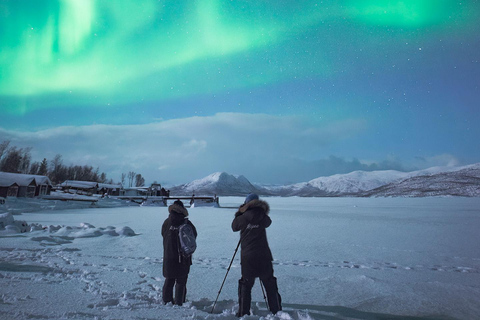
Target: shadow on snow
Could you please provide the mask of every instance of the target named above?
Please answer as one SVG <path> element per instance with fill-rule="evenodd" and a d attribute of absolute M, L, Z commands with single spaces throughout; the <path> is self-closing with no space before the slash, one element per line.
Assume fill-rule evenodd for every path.
<path fill-rule="evenodd" d="M 382 313 L 362 311 L 347 307 L 339 306 L 327 306 L 300 304 L 294 304 L 282 303 L 283 311 L 270 319 L 285 319 L 302 320 L 306 319 L 327 320 L 352 319 L 367 320 L 454 320 L 454 318 L 438 315 L 414 316 L 397 315 Z M 213 315 L 223 315 L 228 318 L 236 312 L 238 308 L 237 302 L 230 300 L 217 301 Z M 252 315 L 245 318 L 247 319 L 259 317 L 267 317 L 271 313 L 267 310 L 265 302 L 252 302 Z M 203 299 L 199 301 L 192 301 L 191 304 L 198 310 L 210 313 L 214 302 L 207 299 Z"/>

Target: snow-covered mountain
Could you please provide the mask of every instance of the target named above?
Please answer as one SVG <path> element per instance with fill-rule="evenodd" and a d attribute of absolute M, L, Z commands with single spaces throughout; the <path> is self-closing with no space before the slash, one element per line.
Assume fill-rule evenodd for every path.
<path fill-rule="evenodd" d="M 284 196 L 330 196 L 353 195 L 359 192 L 373 189 L 391 182 L 397 180 L 407 177 L 408 173 L 391 170 L 386 171 L 375 171 L 371 172 L 361 171 L 356 171 L 346 174 L 338 174 L 325 177 L 321 177 L 305 182 L 276 188 L 277 194 Z"/>
<path fill-rule="evenodd" d="M 462 167 L 458 170 L 447 172 L 443 172 L 432 174 L 414 176 L 400 181 L 393 182 L 368 191 L 361 194 L 362 196 L 373 197 L 393 197 L 398 196 L 417 197 L 440 196 L 453 196 L 476 197 L 480 197 L 480 164 L 476 164 L 470 166 Z"/>
<path fill-rule="evenodd" d="M 443 173 L 460 170 L 467 167 L 433 167 L 427 169 L 409 172 L 404 172 L 392 170 L 378 171 L 356 171 L 346 174 L 338 174 L 330 176 L 317 178 L 306 182 L 283 186 L 279 186 L 271 188 L 267 187 L 271 194 L 283 196 L 359 196 L 364 195 L 366 191 L 375 189 L 385 185 L 395 186 L 396 183 L 409 178 L 419 176 L 429 176 L 435 174 Z"/>
<path fill-rule="evenodd" d="M 218 196 L 244 196 L 249 193 L 255 192 L 256 193 L 263 193 L 253 185 L 242 175 L 236 176 L 223 172 L 216 172 L 202 179 L 195 180 L 189 183 L 171 188 L 170 190 L 172 195 L 190 195 L 194 194 L 199 195 L 212 195 L 216 194 Z"/>
<path fill-rule="evenodd" d="M 403 172 L 391 170 L 366 172 L 367 171 L 356 171 L 346 174 L 338 174 L 314 179 L 307 182 L 281 186 L 263 186 L 251 184 L 244 176 L 236 176 L 223 172 L 218 172 L 201 179 L 179 186 L 171 188 L 172 195 L 199 195 L 244 196 L 249 193 L 254 192 L 261 195 L 274 196 L 290 196 L 313 197 L 339 196 L 380 197 L 403 196 L 413 197 L 424 196 L 480 196 L 480 163 L 471 165 L 460 167 L 434 167 L 422 170 L 409 172 Z"/>

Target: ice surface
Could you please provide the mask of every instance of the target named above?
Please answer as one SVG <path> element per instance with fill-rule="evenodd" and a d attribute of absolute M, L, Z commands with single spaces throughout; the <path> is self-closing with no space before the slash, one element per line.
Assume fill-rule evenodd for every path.
<path fill-rule="evenodd" d="M 273 223 L 266 231 L 275 260 L 274 267 L 285 310 L 274 317 L 266 311 L 259 283 L 253 287 L 252 315 L 244 319 L 403 319 L 407 316 L 441 319 L 475 319 L 480 313 L 480 232 L 480 198 L 286 198 L 265 198 L 270 204 Z M 164 319 L 235 319 L 238 279 L 240 275 L 239 254 L 234 260 L 213 315 L 209 314 L 238 241 L 238 234 L 231 231 L 230 226 L 236 207 L 243 202 L 243 198 L 221 198 L 222 208 L 201 207 L 189 209 L 190 219 L 196 226 L 199 235 L 188 284 L 187 303 L 182 307 L 161 304 L 161 289 L 163 284 L 161 226 L 168 213 L 167 207 L 90 208 L 59 211 L 43 211 L 13 216 L 16 221 L 25 221 L 31 228 L 26 233 L 0 231 L 0 310 L 2 319 L 129 319 L 133 318 Z M 2 216 L 5 222 L 11 218 Z"/>

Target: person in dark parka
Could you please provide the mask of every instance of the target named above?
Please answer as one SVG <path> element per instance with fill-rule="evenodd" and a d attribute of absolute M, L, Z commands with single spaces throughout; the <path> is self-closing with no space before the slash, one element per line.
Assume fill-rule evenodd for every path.
<path fill-rule="evenodd" d="M 169 213 L 169 217 L 164 222 L 162 227 L 163 245 L 163 275 L 165 278 L 163 289 L 163 303 L 171 302 L 181 306 L 185 302 L 186 292 L 186 285 L 188 276 L 192 262 L 192 257 L 185 258 L 180 254 L 179 250 L 178 227 L 186 222 L 191 225 L 193 229 L 195 237 L 198 235 L 195 227 L 187 218 L 188 212 L 180 200 L 176 200 L 168 209 Z M 175 285 L 175 299 L 173 299 L 173 289 Z"/>
<path fill-rule="evenodd" d="M 281 304 L 281 297 L 278 292 L 277 281 L 273 274 L 274 272 L 272 263 L 273 259 L 268 243 L 266 234 L 266 230 L 272 222 L 268 215 L 270 210 L 268 203 L 259 199 L 258 195 L 254 194 L 249 194 L 246 198 L 244 204 L 240 206 L 232 223 L 232 228 L 233 232 L 240 231 L 241 245 L 241 271 L 242 277 L 239 281 L 238 289 L 239 301 L 239 309 L 237 316 L 250 315 L 251 291 L 257 276 L 263 284 L 267 295 L 268 306 L 271 312 L 275 314 L 282 309 Z"/>

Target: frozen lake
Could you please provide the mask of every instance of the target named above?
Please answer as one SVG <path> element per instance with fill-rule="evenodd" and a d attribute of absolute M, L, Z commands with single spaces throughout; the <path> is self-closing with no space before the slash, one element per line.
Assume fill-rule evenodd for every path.
<path fill-rule="evenodd" d="M 273 223 L 266 231 L 274 259 L 274 267 L 285 311 L 276 317 L 267 314 L 258 282 L 253 289 L 253 301 L 258 302 L 249 319 L 371 319 L 397 318 L 475 319 L 480 312 L 480 198 L 263 198 L 270 204 Z M 200 207 L 189 209 L 191 219 L 198 231 L 197 247 L 187 286 L 187 304 L 183 307 L 161 306 L 162 268 L 162 248 L 161 225 L 168 214 L 167 207 L 140 207 L 96 208 L 28 213 L 14 216 L 16 220 L 24 220 L 30 224 L 71 226 L 78 229 L 81 223 L 88 223 L 98 228 L 129 226 L 138 235 L 131 237 L 102 235 L 63 228 L 55 232 L 41 231 L 12 235 L 0 235 L 0 319 L 31 319 L 35 318 L 64 319 L 124 319 L 131 318 L 164 319 L 188 318 L 193 319 L 235 319 L 238 280 L 241 276 L 238 253 L 221 293 L 214 316 L 208 313 L 216 297 L 240 235 L 231 231 L 230 225 L 237 207 L 243 202 L 243 198 L 225 197 L 220 199 L 221 208 Z"/>

